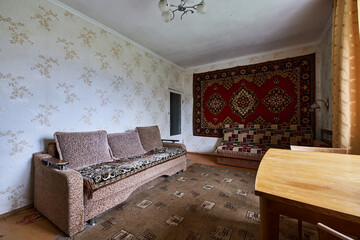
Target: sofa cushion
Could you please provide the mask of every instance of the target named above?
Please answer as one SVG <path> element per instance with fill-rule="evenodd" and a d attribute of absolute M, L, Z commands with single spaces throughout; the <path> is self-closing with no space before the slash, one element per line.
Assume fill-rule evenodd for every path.
<path fill-rule="evenodd" d="M 134 129 L 133 131 L 129 131 L 122 133 L 116 133 L 108 134 L 108 140 L 109 144 L 112 154 L 113 158 L 118 159 L 131 157 L 139 155 L 145 154 L 146 152 L 143 147 L 140 140 L 139 135 Z"/>
<path fill-rule="evenodd" d="M 140 158 L 134 158 L 126 162 L 122 161 L 115 161 L 107 163 L 102 163 L 86 167 L 76 170 L 83 176 L 84 180 L 85 192 L 88 197 L 91 198 L 94 191 L 98 190 L 100 188 L 113 183 L 121 179 L 143 170 L 186 154 L 186 150 L 179 148 L 161 148 Z"/>
<path fill-rule="evenodd" d="M 103 162 L 113 161 L 110 154 L 110 149 L 108 143 L 107 136 L 107 132 L 103 130 L 98 131 L 84 132 L 55 132 L 54 136 L 59 154 L 60 159 L 67 161 L 69 163 L 68 167 L 74 169 L 83 167 Z"/>
<path fill-rule="evenodd" d="M 161 139 L 160 132 L 158 126 L 150 126 L 148 127 L 136 127 L 136 131 L 138 132 L 141 142 L 142 145 L 145 150 L 146 151 L 150 151 L 156 148 L 161 148 L 163 145 Z"/>

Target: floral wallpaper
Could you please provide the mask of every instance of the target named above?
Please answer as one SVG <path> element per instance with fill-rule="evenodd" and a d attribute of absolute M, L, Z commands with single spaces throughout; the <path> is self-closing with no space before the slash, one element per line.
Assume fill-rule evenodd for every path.
<path fill-rule="evenodd" d="M 183 92 L 183 70 L 154 55 L 145 49 L 127 41 L 115 34 L 79 17 L 69 9 L 64 9 L 46 0 L 18 0 L 0 2 L 0 117 L 0 214 L 30 204 L 32 200 L 32 178 L 31 167 L 32 153 L 45 150 L 45 142 L 53 138 L 54 131 L 88 131 L 102 129 L 112 132 L 120 132 L 133 129 L 137 126 L 159 125 L 162 137 L 169 138 L 169 87 Z"/>
<path fill-rule="evenodd" d="M 198 73 L 233 67 L 237 66 L 246 65 L 275 60 L 304 55 L 316 52 L 316 93 L 315 91 L 316 98 L 321 98 L 322 92 L 328 92 L 330 87 L 328 85 L 329 79 L 322 76 L 329 73 L 330 69 L 321 69 L 322 59 L 321 49 L 318 42 L 307 46 L 295 47 L 291 49 L 280 50 L 265 54 L 260 54 L 252 56 L 229 60 L 212 64 L 202 66 L 191 69 L 186 69 L 184 79 L 184 117 L 184 131 L 183 135 L 188 151 L 193 152 L 198 152 L 202 153 L 215 154 L 216 147 L 220 144 L 221 140 L 220 138 L 192 136 L 192 107 L 193 103 L 192 99 L 193 73 Z M 316 137 L 320 139 L 320 129 L 324 124 L 321 119 L 328 119 L 328 115 L 322 117 L 323 111 L 319 112 L 316 112 Z M 323 47 L 323 51 L 331 51 L 331 47 L 327 45 Z M 326 55 L 326 61 L 324 62 L 331 61 L 331 55 L 329 59 Z M 327 36 L 321 42 L 327 41 Z"/>
<path fill-rule="evenodd" d="M 320 43 L 321 59 L 321 90 L 320 94 L 318 98 L 325 100 L 329 99 L 329 109 L 322 108 L 316 111 L 319 113 L 320 112 L 321 119 L 320 122 L 320 128 L 331 130 L 332 128 L 332 103 L 331 105 L 332 97 L 332 92 L 331 69 L 331 64 L 332 34 L 332 29 L 330 23 L 327 29 L 326 28 L 326 33 L 324 37 Z M 323 105 L 320 106 L 323 107 Z M 323 103 L 318 103 L 321 104 Z"/>

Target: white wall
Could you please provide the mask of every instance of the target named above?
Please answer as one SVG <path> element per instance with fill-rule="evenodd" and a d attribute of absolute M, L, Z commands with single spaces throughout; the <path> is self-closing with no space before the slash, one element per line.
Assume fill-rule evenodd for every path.
<path fill-rule="evenodd" d="M 30 204 L 32 200 L 32 182 L 31 165 L 32 153 L 45 150 L 45 140 L 52 139 L 54 131 L 86 131 L 104 129 L 110 132 L 120 132 L 137 127 L 158 124 L 163 137 L 169 138 L 169 87 L 183 91 L 183 70 L 171 64 L 136 44 L 125 40 L 120 36 L 108 29 L 100 27 L 46 0 L 17 0 L 15 1 L 0 1 L 0 139 L 0 214 Z"/>

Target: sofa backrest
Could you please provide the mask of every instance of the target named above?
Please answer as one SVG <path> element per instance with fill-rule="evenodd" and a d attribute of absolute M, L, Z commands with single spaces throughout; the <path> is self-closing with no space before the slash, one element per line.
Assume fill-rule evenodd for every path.
<path fill-rule="evenodd" d="M 112 161 L 112 158 L 110 154 L 110 148 L 108 144 L 107 133 L 104 129 L 99 131 L 83 132 L 55 132 L 54 136 L 56 144 L 60 159 L 67 161 L 69 163 L 68 167 L 74 169 L 80 168 L 99 163 Z"/>
<path fill-rule="evenodd" d="M 226 124 L 223 131 L 224 136 L 222 141 L 224 145 L 232 145 L 236 146 L 247 145 L 254 146 L 267 147 L 290 148 L 290 145 L 312 146 L 313 142 L 313 134 L 312 130 L 310 126 L 289 125 L 271 124 L 266 125 L 258 124 L 235 124 L 237 125 Z"/>
<path fill-rule="evenodd" d="M 136 131 L 138 132 L 141 142 L 142 145 L 145 151 L 150 151 L 156 148 L 160 148 L 163 147 L 162 141 L 161 140 L 160 131 L 157 125 L 153 126 L 143 127 L 136 127 Z"/>

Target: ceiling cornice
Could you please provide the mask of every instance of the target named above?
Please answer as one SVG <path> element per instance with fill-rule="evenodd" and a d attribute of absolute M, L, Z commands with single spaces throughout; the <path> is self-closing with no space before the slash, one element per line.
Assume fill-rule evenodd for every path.
<path fill-rule="evenodd" d="M 233 58 L 215 62 L 208 64 L 200 65 L 193 67 L 187 68 L 184 70 L 190 70 L 198 68 L 208 67 L 212 65 L 217 65 L 233 61 L 237 61 L 242 60 L 247 58 L 256 57 L 273 54 L 280 51 L 289 51 L 305 47 L 314 47 L 314 48 L 316 52 L 319 44 L 319 42 L 317 39 L 317 41 L 304 44 L 296 45 L 288 47 L 282 48 L 264 52 L 251 54 L 252 55 L 247 55 L 239 57 Z M 279 60 L 280 59 L 284 57 L 279 56 Z M 276 60 L 278 59 L 273 59 Z"/>

